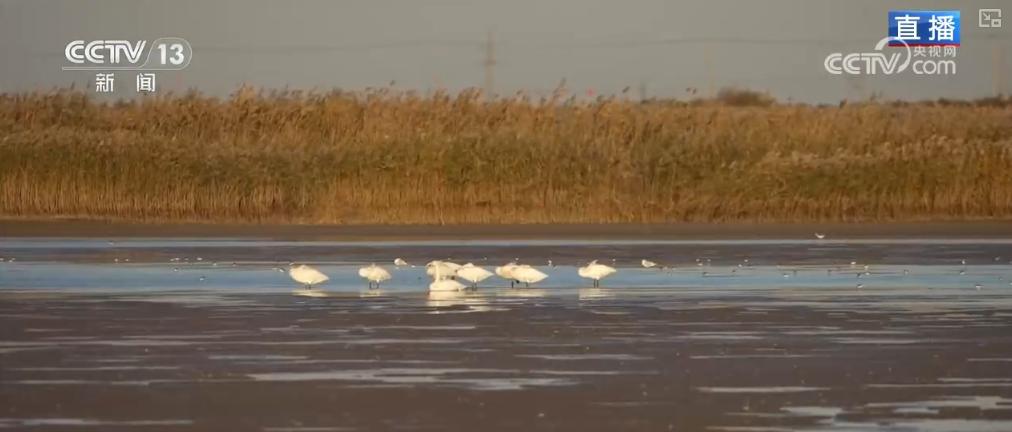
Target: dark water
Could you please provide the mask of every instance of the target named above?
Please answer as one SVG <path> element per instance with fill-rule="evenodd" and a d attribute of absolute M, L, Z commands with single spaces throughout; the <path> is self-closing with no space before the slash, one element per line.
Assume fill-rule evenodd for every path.
<path fill-rule="evenodd" d="M 31 239 L 0 241 L 0 421 L 0 428 L 39 430 L 259 430 L 271 431 L 418 430 L 1012 431 L 1012 242 L 971 240 L 827 242 L 638 242 L 307 243 L 179 240 L 85 241 Z M 518 257 L 535 266 L 551 258 L 557 267 L 540 266 L 550 279 L 530 289 L 512 289 L 495 277 L 476 292 L 429 295 L 423 268 L 390 269 L 395 278 L 380 290 L 369 291 L 355 273 L 360 262 L 387 263 L 397 256 L 416 264 L 444 258 L 490 265 Z M 331 276 L 323 297 L 295 296 L 292 282 L 274 267 L 287 267 L 288 260 L 309 261 Z M 575 275 L 575 262 L 615 259 L 620 272 L 595 289 Z M 651 270 L 635 267 L 645 257 L 674 268 Z"/>

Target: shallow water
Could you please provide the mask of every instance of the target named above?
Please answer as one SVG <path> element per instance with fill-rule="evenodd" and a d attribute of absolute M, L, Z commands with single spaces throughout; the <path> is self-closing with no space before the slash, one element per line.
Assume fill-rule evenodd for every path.
<path fill-rule="evenodd" d="M 1012 431 L 1012 241 L 944 240 L 617 242 L 286 242 L 233 239 L 130 240 L 0 239 L 0 406 L 0 428 L 35 430 L 389 430 L 615 430 Z M 514 289 L 495 277 L 474 292 L 429 294 L 423 267 L 389 267 L 395 278 L 379 290 L 367 290 L 356 269 L 364 262 L 388 263 L 396 256 L 416 265 L 443 258 L 489 266 L 515 258 L 548 272 L 549 280 L 528 289 Z M 332 277 L 316 298 L 291 294 L 297 288 L 283 271 L 290 261 L 310 262 Z M 595 289 L 576 275 L 575 264 L 593 259 L 614 260 L 620 272 Z M 639 259 L 648 258 L 670 268 L 641 269 Z"/>

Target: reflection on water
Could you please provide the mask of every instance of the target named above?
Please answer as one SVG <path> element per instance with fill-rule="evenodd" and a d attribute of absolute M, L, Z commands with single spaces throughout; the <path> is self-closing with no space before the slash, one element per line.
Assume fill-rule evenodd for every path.
<path fill-rule="evenodd" d="M 431 313 L 476 312 L 488 312 L 496 309 L 491 306 L 490 299 L 487 294 L 473 291 L 462 291 L 458 292 L 450 291 L 429 291 L 427 295 L 426 305 L 434 310 L 430 311 Z"/>
<path fill-rule="evenodd" d="M 616 294 L 615 292 L 602 288 L 580 288 L 578 291 L 578 296 L 580 300 L 606 299 L 614 297 Z"/>

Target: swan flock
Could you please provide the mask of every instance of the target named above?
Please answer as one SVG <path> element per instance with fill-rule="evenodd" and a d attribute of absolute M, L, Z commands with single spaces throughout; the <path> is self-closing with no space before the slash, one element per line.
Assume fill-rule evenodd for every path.
<path fill-rule="evenodd" d="M 535 267 L 527 264 L 520 264 L 515 261 L 494 268 L 494 273 L 472 263 L 467 263 L 462 265 L 446 260 L 435 260 L 425 264 L 425 273 L 433 279 L 429 286 L 429 291 L 436 292 L 461 291 L 478 288 L 478 284 L 483 282 L 495 275 L 510 282 L 511 289 L 522 285 L 526 288 L 548 279 L 549 275 Z M 303 285 L 307 291 L 329 280 L 328 276 L 318 269 L 305 264 L 297 265 L 293 263 L 288 270 L 289 276 L 295 281 Z M 595 260 L 576 270 L 579 276 L 593 281 L 593 286 L 597 288 L 602 280 L 617 272 L 616 268 L 599 263 Z M 358 269 L 358 275 L 367 281 L 369 290 L 380 288 L 381 283 L 391 280 L 393 276 L 387 269 L 373 263 Z M 408 263 L 399 257 L 393 261 L 396 268 L 407 267 Z M 644 259 L 643 266 L 649 268 L 657 264 Z M 460 282 L 465 280 L 469 285 Z"/>

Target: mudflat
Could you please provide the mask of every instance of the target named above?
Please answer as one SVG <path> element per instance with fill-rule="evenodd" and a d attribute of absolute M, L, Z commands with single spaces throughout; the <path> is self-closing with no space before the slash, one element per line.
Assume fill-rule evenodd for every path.
<path fill-rule="evenodd" d="M 547 296 L 535 290 L 431 297 L 424 294 L 364 297 L 348 293 L 319 298 L 279 295 L 177 294 L 102 296 L 72 294 L 31 296 L 0 293 L 0 426 L 29 430 L 331 431 L 360 430 L 676 430 L 680 431 L 823 430 L 831 431 L 944 430 L 979 431 L 1012 430 L 1012 314 L 1003 304 L 1007 292 L 978 293 L 973 303 L 931 294 L 915 297 L 868 296 L 855 291 L 806 298 L 772 290 L 730 297 L 693 291 L 664 293 L 616 289 L 558 291 Z"/>

